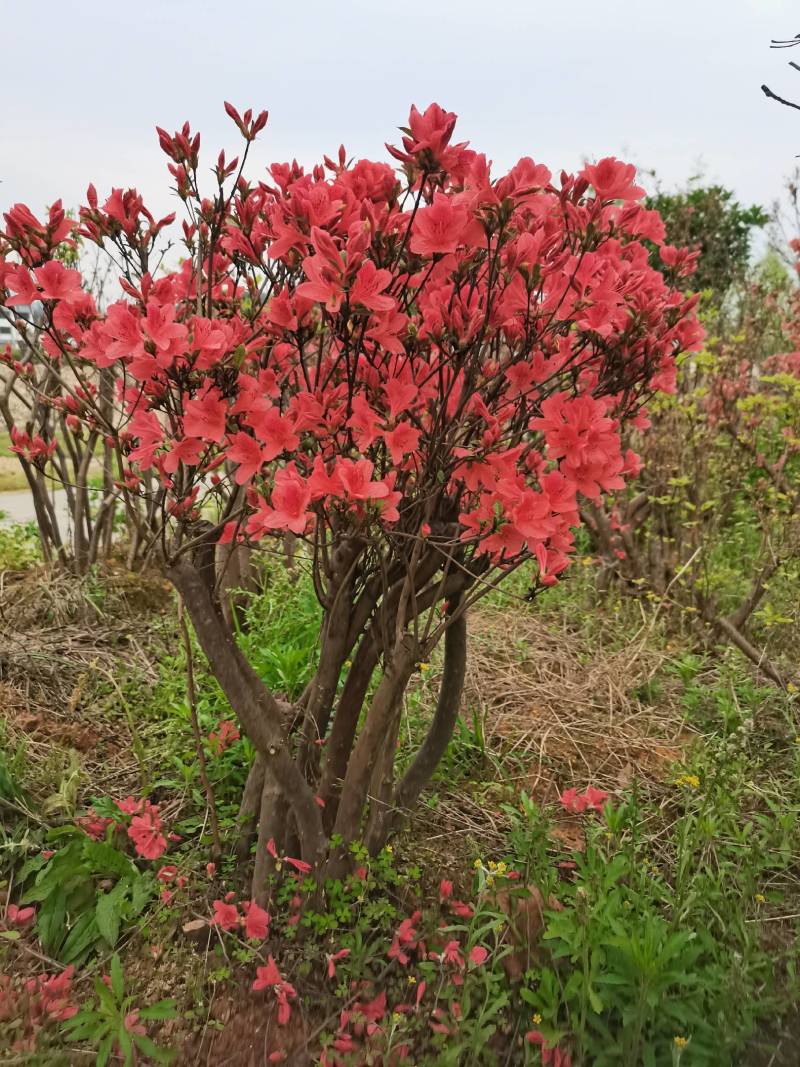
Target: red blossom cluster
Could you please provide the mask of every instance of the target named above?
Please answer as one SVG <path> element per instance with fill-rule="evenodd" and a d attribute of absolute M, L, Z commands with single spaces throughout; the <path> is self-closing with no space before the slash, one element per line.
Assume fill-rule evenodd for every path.
<path fill-rule="evenodd" d="M 495 563 L 506 563 L 526 552 L 536 556 L 544 579 L 552 580 L 567 564 L 581 496 L 596 500 L 636 469 L 636 458 L 620 451 L 620 418 L 635 413 L 647 390 L 671 387 L 675 352 L 696 346 L 700 334 L 689 302 L 649 265 L 643 238 L 663 244 L 663 227 L 656 213 L 643 208 L 634 168 L 610 157 L 554 184 L 549 169 L 527 157 L 495 181 L 485 156 L 451 140 L 456 117 L 433 104 L 423 114 L 413 108 L 402 150 L 390 149 L 404 165 L 405 187 L 385 162 L 329 160 L 307 172 L 296 164 L 272 165 L 268 181 L 250 185 L 240 176 L 223 210 L 202 200 L 199 228 L 218 226 L 219 242 L 200 275 L 191 256 L 173 272 L 120 279 L 126 297 L 100 312 L 76 271 L 49 257 L 74 230 L 58 209 L 45 226 L 20 204 L 7 213 L 0 276 L 6 307 L 42 302 L 47 317 L 40 342 L 56 366 L 66 360 L 87 370 L 81 395 L 73 391 L 76 421 L 116 434 L 131 465 L 130 486 L 141 472 L 154 471 L 167 491 L 173 516 L 188 515 L 216 491 L 210 480 L 224 462 L 234 484 L 247 487 L 247 508 L 225 525 L 224 537 L 257 539 L 271 532 L 309 533 L 314 526 L 403 527 L 416 534 L 432 516 L 423 504 L 433 483 L 448 500 L 462 539 Z M 136 192 L 115 190 L 101 207 L 91 187 L 76 230 L 84 239 L 149 248 L 171 217 L 155 223 Z M 173 136 L 158 131 L 181 190 L 200 146 L 187 127 Z M 91 389 L 92 371 L 115 367 L 121 419 L 109 426 Z M 248 143 L 267 120 L 228 109 Z M 665 247 L 663 258 L 685 269 L 685 260 Z M 195 225 L 184 224 L 187 246 L 197 237 Z M 480 361 L 467 358 L 479 340 Z"/>
<path fill-rule="evenodd" d="M 232 722 L 228 720 L 221 720 L 218 725 L 217 730 L 210 733 L 208 737 L 209 746 L 212 752 L 216 755 L 221 755 L 223 751 L 236 741 L 240 739 L 240 733 L 236 725 Z"/>
<path fill-rule="evenodd" d="M 214 914 L 210 920 L 210 925 L 215 925 L 226 931 L 231 932 L 243 928 L 248 939 L 263 940 L 269 935 L 270 914 L 253 900 L 242 902 L 242 913 L 240 913 L 237 905 L 226 898 L 225 900 L 218 899 L 213 901 Z M 232 900 L 234 894 L 229 894 Z"/>
<path fill-rule="evenodd" d="M 385 991 L 381 991 L 371 1000 L 355 998 L 351 1006 L 340 1012 L 338 1027 L 331 1043 L 322 1053 L 319 1061 L 320 1067 L 342 1067 L 351 1062 L 354 1054 L 369 1056 L 374 1042 L 380 1047 L 385 1039 L 386 1025 L 383 1021 L 387 1013 L 387 996 Z M 407 1057 L 409 1050 L 408 1045 L 398 1044 L 392 1047 L 393 1060 L 402 1060 Z M 393 1009 L 401 1015 L 406 1007 L 401 1005 Z M 358 987 L 353 983 L 354 992 L 359 993 Z"/>
<path fill-rule="evenodd" d="M 121 810 L 131 816 L 127 829 L 127 835 L 134 844 L 137 854 L 146 859 L 158 859 L 167 849 L 167 838 L 162 834 L 162 824 L 157 807 L 145 799 L 137 800 L 131 796 L 117 803 Z"/>
<path fill-rule="evenodd" d="M 36 908 L 33 906 L 21 907 L 10 902 L 5 909 L 4 924 L 7 928 L 25 929 L 32 925 L 36 917 Z"/>
<path fill-rule="evenodd" d="M 590 786 L 580 795 L 574 787 L 563 791 L 559 798 L 561 805 L 569 812 L 579 814 L 589 810 L 602 814 L 605 804 L 609 797 L 608 793 Z"/>
<path fill-rule="evenodd" d="M 13 1022 L 21 1025 L 21 1035 L 14 1039 L 10 1052 L 31 1052 L 35 1050 L 37 1032 L 49 1023 L 63 1022 L 77 1014 L 79 1008 L 71 1000 L 71 990 L 74 968 L 71 964 L 59 974 L 41 974 L 23 981 L 0 973 L 0 1023 Z"/>
<path fill-rule="evenodd" d="M 291 1015 L 291 1001 L 297 998 L 295 987 L 283 978 L 271 954 L 267 961 L 267 966 L 257 967 L 257 975 L 252 987 L 255 992 L 264 989 L 271 989 L 275 997 L 278 1008 L 278 1025 L 284 1025 L 288 1022 Z"/>
<path fill-rule="evenodd" d="M 310 873 L 311 867 L 309 863 L 297 858 L 286 856 L 282 856 L 278 853 L 274 839 L 271 838 L 266 845 L 266 850 L 275 862 L 275 869 L 279 871 L 284 863 L 293 868 L 297 873 L 301 875 Z"/>
<path fill-rule="evenodd" d="M 146 859 L 158 859 L 167 849 L 167 840 L 162 832 L 163 828 L 157 805 L 153 805 L 149 800 L 130 796 L 115 803 L 121 812 L 130 818 L 126 821 L 118 821 L 112 818 L 98 816 L 91 807 L 86 816 L 77 818 L 74 823 L 95 840 L 102 840 L 109 826 L 119 829 L 124 828 L 138 855 Z"/>
<path fill-rule="evenodd" d="M 40 463 L 52 456 L 56 448 L 56 441 L 46 443 L 41 436 L 37 434 L 32 436 L 16 427 L 11 428 L 11 452 L 24 457 L 34 464 Z"/>
<path fill-rule="evenodd" d="M 531 1044 L 539 1047 L 541 1051 L 541 1062 L 544 1067 L 571 1067 L 572 1061 L 570 1053 L 556 1045 L 550 1044 L 539 1030 L 533 1030 L 526 1033 L 526 1040 Z"/>

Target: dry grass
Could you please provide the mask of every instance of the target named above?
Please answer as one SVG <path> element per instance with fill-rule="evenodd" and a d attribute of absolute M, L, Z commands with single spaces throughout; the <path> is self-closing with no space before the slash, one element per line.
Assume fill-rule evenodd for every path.
<path fill-rule="evenodd" d="M 554 804 L 564 788 L 592 785 L 618 794 L 635 780 L 651 791 L 667 794 L 675 769 L 695 735 L 686 723 L 679 697 L 680 682 L 665 682 L 661 671 L 668 654 L 656 648 L 649 623 L 620 651 L 606 635 L 569 633 L 562 618 L 561 624 L 537 611 L 483 605 L 470 617 L 468 670 L 461 715 L 475 738 L 483 738 L 484 766 L 459 782 L 440 782 L 435 807 L 416 814 L 409 829 L 417 848 L 440 867 L 444 862 L 452 871 L 468 868 L 478 846 L 489 854 L 493 846 L 501 848 L 508 825 L 501 806 L 523 790 L 539 804 Z M 557 818 L 553 836 L 568 848 L 582 848 L 581 821 L 567 815 Z M 657 703 L 650 704 L 639 698 L 659 674 Z"/>
<path fill-rule="evenodd" d="M 151 575 L 131 574 L 112 566 L 102 577 L 104 592 L 101 598 L 96 582 L 40 568 L 30 572 L 0 575 L 0 719 L 9 753 L 23 740 L 29 781 L 38 784 L 43 796 L 51 792 L 71 750 L 79 753 L 82 778 L 98 793 L 134 785 L 140 768 L 132 757 L 132 737 L 123 714 L 104 716 L 100 694 L 118 694 L 118 703 L 125 703 L 120 686 L 126 677 L 136 676 L 144 686 L 158 681 L 152 624 L 160 612 L 171 610 L 171 598 L 162 580 Z"/>
<path fill-rule="evenodd" d="M 487 743 L 502 750 L 506 757 L 513 754 L 530 769 L 528 791 L 538 791 L 558 776 L 560 787 L 590 783 L 611 790 L 627 785 L 633 778 L 664 779 L 691 739 L 677 696 L 661 685 L 657 707 L 643 702 L 638 695 L 650 685 L 668 656 L 654 648 L 645 630 L 622 650 L 614 650 L 593 639 L 590 649 L 580 637 L 552 627 L 534 612 L 511 613 L 506 609 L 486 608 L 470 620 L 470 649 L 465 704 L 480 716 Z"/>

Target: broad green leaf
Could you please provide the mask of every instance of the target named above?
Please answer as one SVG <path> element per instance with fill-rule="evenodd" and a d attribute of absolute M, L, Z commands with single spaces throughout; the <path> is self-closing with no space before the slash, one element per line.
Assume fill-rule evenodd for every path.
<path fill-rule="evenodd" d="M 70 931 L 62 949 L 61 958 L 66 963 L 74 962 L 80 959 L 91 947 L 97 939 L 99 934 L 93 912 L 84 912 L 78 919 Z"/>
<path fill-rule="evenodd" d="M 176 1001 L 173 999 L 165 999 L 138 1011 L 141 1019 L 146 1020 L 159 1021 L 174 1018 L 176 1014 Z"/>
<path fill-rule="evenodd" d="M 94 871 L 98 873 L 113 873 L 122 876 L 132 876 L 136 870 L 131 860 L 113 846 L 106 843 L 87 840 L 84 847 L 86 859 L 90 862 Z"/>
<path fill-rule="evenodd" d="M 99 896 L 95 909 L 95 917 L 98 931 L 111 948 L 115 947 L 119 934 L 120 923 L 119 898 L 113 891 Z"/>
<path fill-rule="evenodd" d="M 37 921 L 37 929 L 44 951 L 51 955 L 55 954 L 64 939 L 66 932 L 66 896 L 64 890 L 59 888 L 49 894 L 40 908 Z"/>
<path fill-rule="evenodd" d="M 16 877 L 16 881 L 20 883 L 24 882 L 30 874 L 37 872 L 54 857 L 46 858 L 42 852 L 31 857 L 24 863 Z"/>
<path fill-rule="evenodd" d="M 132 893 L 130 911 L 130 918 L 137 917 L 142 911 L 152 896 L 153 884 L 152 879 L 138 874 L 132 881 Z"/>
<path fill-rule="evenodd" d="M 591 1006 L 594 1012 L 599 1015 L 603 1013 L 603 1002 L 591 986 L 588 985 L 587 992 Z"/>

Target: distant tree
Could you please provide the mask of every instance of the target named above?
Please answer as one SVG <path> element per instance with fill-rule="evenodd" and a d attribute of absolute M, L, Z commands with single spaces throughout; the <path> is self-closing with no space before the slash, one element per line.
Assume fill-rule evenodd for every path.
<path fill-rule="evenodd" d="M 697 290 L 711 290 L 720 303 L 731 286 L 742 282 L 747 272 L 751 256 L 753 232 L 767 225 L 771 217 L 758 205 L 744 206 L 736 199 L 732 191 L 719 185 L 691 185 L 687 190 L 672 193 L 660 192 L 648 199 L 647 206 L 658 211 L 665 225 L 667 243 L 681 247 L 690 247 L 700 253 L 692 284 Z"/>

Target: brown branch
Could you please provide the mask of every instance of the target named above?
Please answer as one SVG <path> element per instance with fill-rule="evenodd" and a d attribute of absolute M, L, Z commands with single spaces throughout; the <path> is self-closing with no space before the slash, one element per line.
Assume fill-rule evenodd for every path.
<path fill-rule="evenodd" d="M 764 653 L 757 648 L 725 617 L 721 617 L 714 620 L 714 624 L 751 662 L 755 664 L 764 675 L 769 678 L 782 689 L 786 689 L 787 683 L 780 671 L 765 657 Z"/>
<path fill-rule="evenodd" d="M 367 796 L 374 758 L 392 722 L 393 717 L 419 656 L 419 650 L 408 635 L 402 645 L 394 650 L 392 661 L 386 668 L 367 712 L 365 721 L 347 764 L 333 833 L 340 835 L 346 845 L 358 835 L 362 813 Z"/>
<path fill-rule="evenodd" d="M 208 773 L 207 763 L 198 718 L 192 647 L 182 602 L 179 597 L 178 608 L 178 619 L 186 658 L 187 698 L 201 782 L 204 790 L 211 829 L 212 841 L 212 856 L 216 861 L 222 853 L 219 825 L 214 792 Z"/>
<path fill-rule="evenodd" d="M 214 603 L 207 583 L 192 563 L 180 562 L 167 569 L 167 576 L 182 596 L 199 642 L 214 675 L 248 736 L 264 760 L 265 770 L 274 775 L 296 818 L 304 859 L 314 865 L 321 861 L 325 844 L 321 816 L 313 794 L 293 759 L 285 741 L 282 723 L 282 708 L 274 695 L 262 682 L 235 642 L 231 629 L 226 625 Z"/>
<path fill-rule="evenodd" d="M 775 557 L 767 563 L 753 580 L 751 587 L 743 601 L 736 610 L 727 616 L 728 622 L 737 630 L 741 630 L 766 593 L 766 584 L 781 566 L 782 561 L 779 557 Z"/>
<path fill-rule="evenodd" d="M 784 105 L 795 109 L 800 110 L 800 104 L 795 103 L 784 98 L 776 94 L 763 83 L 761 87 L 763 93 L 769 98 L 774 100 Z"/>
<path fill-rule="evenodd" d="M 264 782 L 264 764 L 260 755 L 257 753 L 249 771 L 241 799 L 237 819 L 238 837 L 235 848 L 237 857 L 240 862 L 244 862 L 247 858 L 251 847 L 254 833 L 257 826 Z"/>
<path fill-rule="evenodd" d="M 458 716 L 466 672 L 467 656 L 467 624 L 465 615 L 459 615 L 445 632 L 444 647 L 444 665 L 437 705 L 427 734 L 411 763 L 397 786 L 391 810 L 382 821 L 382 826 L 369 846 L 378 852 L 399 822 L 415 804 L 443 757 L 452 736 Z"/>

